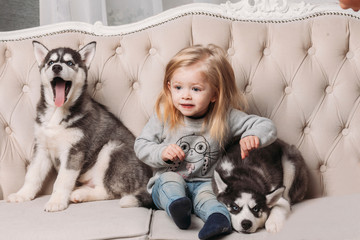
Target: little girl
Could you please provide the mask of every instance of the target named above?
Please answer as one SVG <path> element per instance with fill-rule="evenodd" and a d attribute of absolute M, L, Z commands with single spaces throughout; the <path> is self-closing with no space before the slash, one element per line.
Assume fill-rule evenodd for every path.
<path fill-rule="evenodd" d="M 162 90 L 155 105 L 156 113 L 149 119 L 140 136 L 136 139 L 134 148 L 139 159 L 155 169 L 157 173 L 149 180 L 148 189 L 157 208 L 164 209 L 180 229 L 187 229 L 191 223 L 191 210 L 205 222 L 198 235 L 200 239 L 206 239 L 214 236 L 231 232 L 231 224 L 230 215 L 226 207 L 217 200 L 211 186 L 211 181 L 216 163 L 227 144 L 235 137 L 241 138 L 240 145 L 242 158 L 246 157 L 252 149 L 268 145 L 276 139 L 276 130 L 272 122 L 268 119 L 253 115 L 248 115 L 242 111 L 246 105 L 245 97 L 239 93 L 236 87 L 234 73 L 222 50 L 214 45 L 203 47 L 198 45 L 181 50 L 167 65 Z"/>

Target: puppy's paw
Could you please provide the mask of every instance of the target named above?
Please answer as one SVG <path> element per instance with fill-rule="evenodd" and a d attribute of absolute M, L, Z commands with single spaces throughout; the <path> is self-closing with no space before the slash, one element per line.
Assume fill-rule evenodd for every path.
<path fill-rule="evenodd" d="M 77 189 L 73 191 L 70 196 L 70 201 L 75 203 L 79 203 L 87 201 L 87 195 L 88 195 L 86 190 L 84 189 Z"/>
<path fill-rule="evenodd" d="M 55 212 L 64 210 L 68 207 L 68 203 L 66 202 L 54 202 L 50 201 L 46 203 L 44 211 L 45 210 L 47 212 Z"/>
<path fill-rule="evenodd" d="M 51 212 L 61 211 L 67 208 L 69 204 L 69 200 L 68 202 L 69 196 L 64 193 L 53 193 L 50 198 L 50 200 L 46 203 L 44 211 Z"/>
<path fill-rule="evenodd" d="M 140 204 L 138 200 L 135 196 L 131 195 L 127 195 L 121 198 L 119 203 L 122 208 L 139 207 L 140 205 Z"/>
<path fill-rule="evenodd" d="M 32 200 L 33 198 L 34 197 L 19 194 L 17 193 L 12 193 L 14 194 L 10 194 L 7 198 L 7 202 L 14 203 L 19 203 Z"/>
<path fill-rule="evenodd" d="M 277 217 L 273 217 L 268 219 L 265 224 L 265 227 L 267 231 L 271 233 L 275 233 L 279 232 L 282 228 L 284 224 L 285 220 L 285 218 L 278 216 Z"/>

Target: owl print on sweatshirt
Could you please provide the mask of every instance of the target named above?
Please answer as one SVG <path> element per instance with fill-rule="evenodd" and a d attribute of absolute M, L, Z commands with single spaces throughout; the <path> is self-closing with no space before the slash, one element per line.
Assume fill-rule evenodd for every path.
<path fill-rule="evenodd" d="M 192 134 L 182 137 L 175 143 L 181 147 L 185 154 L 185 158 L 183 162 L 178 161 L 174 161 L 173 166 L 169 167 L 170 171 L 178 172 L 183 178 L 200 177 L 205 176 L 208 172 L 215 162 L 215 159 L 218 154 L 218 151 L 212 151 L 209 143 L 204 136 Z"/>

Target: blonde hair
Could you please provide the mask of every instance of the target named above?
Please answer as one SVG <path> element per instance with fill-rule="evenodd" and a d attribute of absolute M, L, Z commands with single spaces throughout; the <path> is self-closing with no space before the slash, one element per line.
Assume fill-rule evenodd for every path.
<path fill-rule="evenodd" d="M 176 109 L 172 102 L 171 94 L 168 85 L 177 69 L 191 66 L 198 63 L 202 65 L 202 71 L 209 83 L 211 87 L 215 92 L 217 97 L 215 103 L 210 103 L 209 110 L 205 117 L 204 127 L 208 127 L 211 136 L 218 140 L 221 146 L 223 145 L 223 140 L 228 130 L 227 118 L 228 110 L 232 108 L 238 109 L 244 111 L 247 106 L 247 102 L 243 94 L 239 92 L 236 86 L 234 72 L 230 64 L 226 59 L 224 51 L 220 48 L 214 45 L 209 45 L 206 47 L 199 45 L 195 45 L 182 50 L 173 57 L 167 65 L 163 84 L 163 88 L 156 102 L 155 108 L 159 119 L 161 119 L 167 123 L 171 130 L 175 129 L 178 125 L 183 123 L 183 117 L 180 111 Z"/>

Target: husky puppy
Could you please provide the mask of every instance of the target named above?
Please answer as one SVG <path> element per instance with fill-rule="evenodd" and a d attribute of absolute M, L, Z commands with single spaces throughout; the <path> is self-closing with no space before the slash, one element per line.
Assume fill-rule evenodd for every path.
<path fill-rule="evenodd" d="M 234 141 L 228 149 L 220 161 L 214 173 L 213 184 L 214 191 L 217 196 L 218 200 L 226 205 L 230 213 L 233 228 L 238 232 L 251 233 L 264 226 L 268 232 L 279 232 L 290 211 L 292 204 L 302 200 L 305 196 L 307 189 L 308 178 L 307 171 L 304 160 L 301 154 L 295 146 L 291 146 L 281 140 L 277 140 L 269 146 L 251 151 L 246 159 L 241 159 L 241 153 L 238 141 Z"/>
<path fill-rule="evenodd" d="M 149 167 L 136 158 L 133 148 L 135 137 L 121 122 L 102 105 L 92 99 L 87 90 L 87 79 L 88 69 L 95 54 L 96 42 L 91 42 L 78 51 L 68 48 L 60 48 L 49 50 L 39 42 L 33 41 L 35 57 L 39 66 L 41 78 L 41 95 L 37 107 L 37 115 L 35 125 L 35 138 L 34 157 L 27 171 L 24 184 L 20 190 L 8 197 L 8 202 L 21 202 L 34 199 L 53 165 L 58 172 L 51 196 L 44 209 L 49 212 L 65 210 L 70 202 L 81 202 L 120 198 L 120 207 L 152 206 L 151 197 L 146 189 L 146 185 L 153 172 Z"/>

